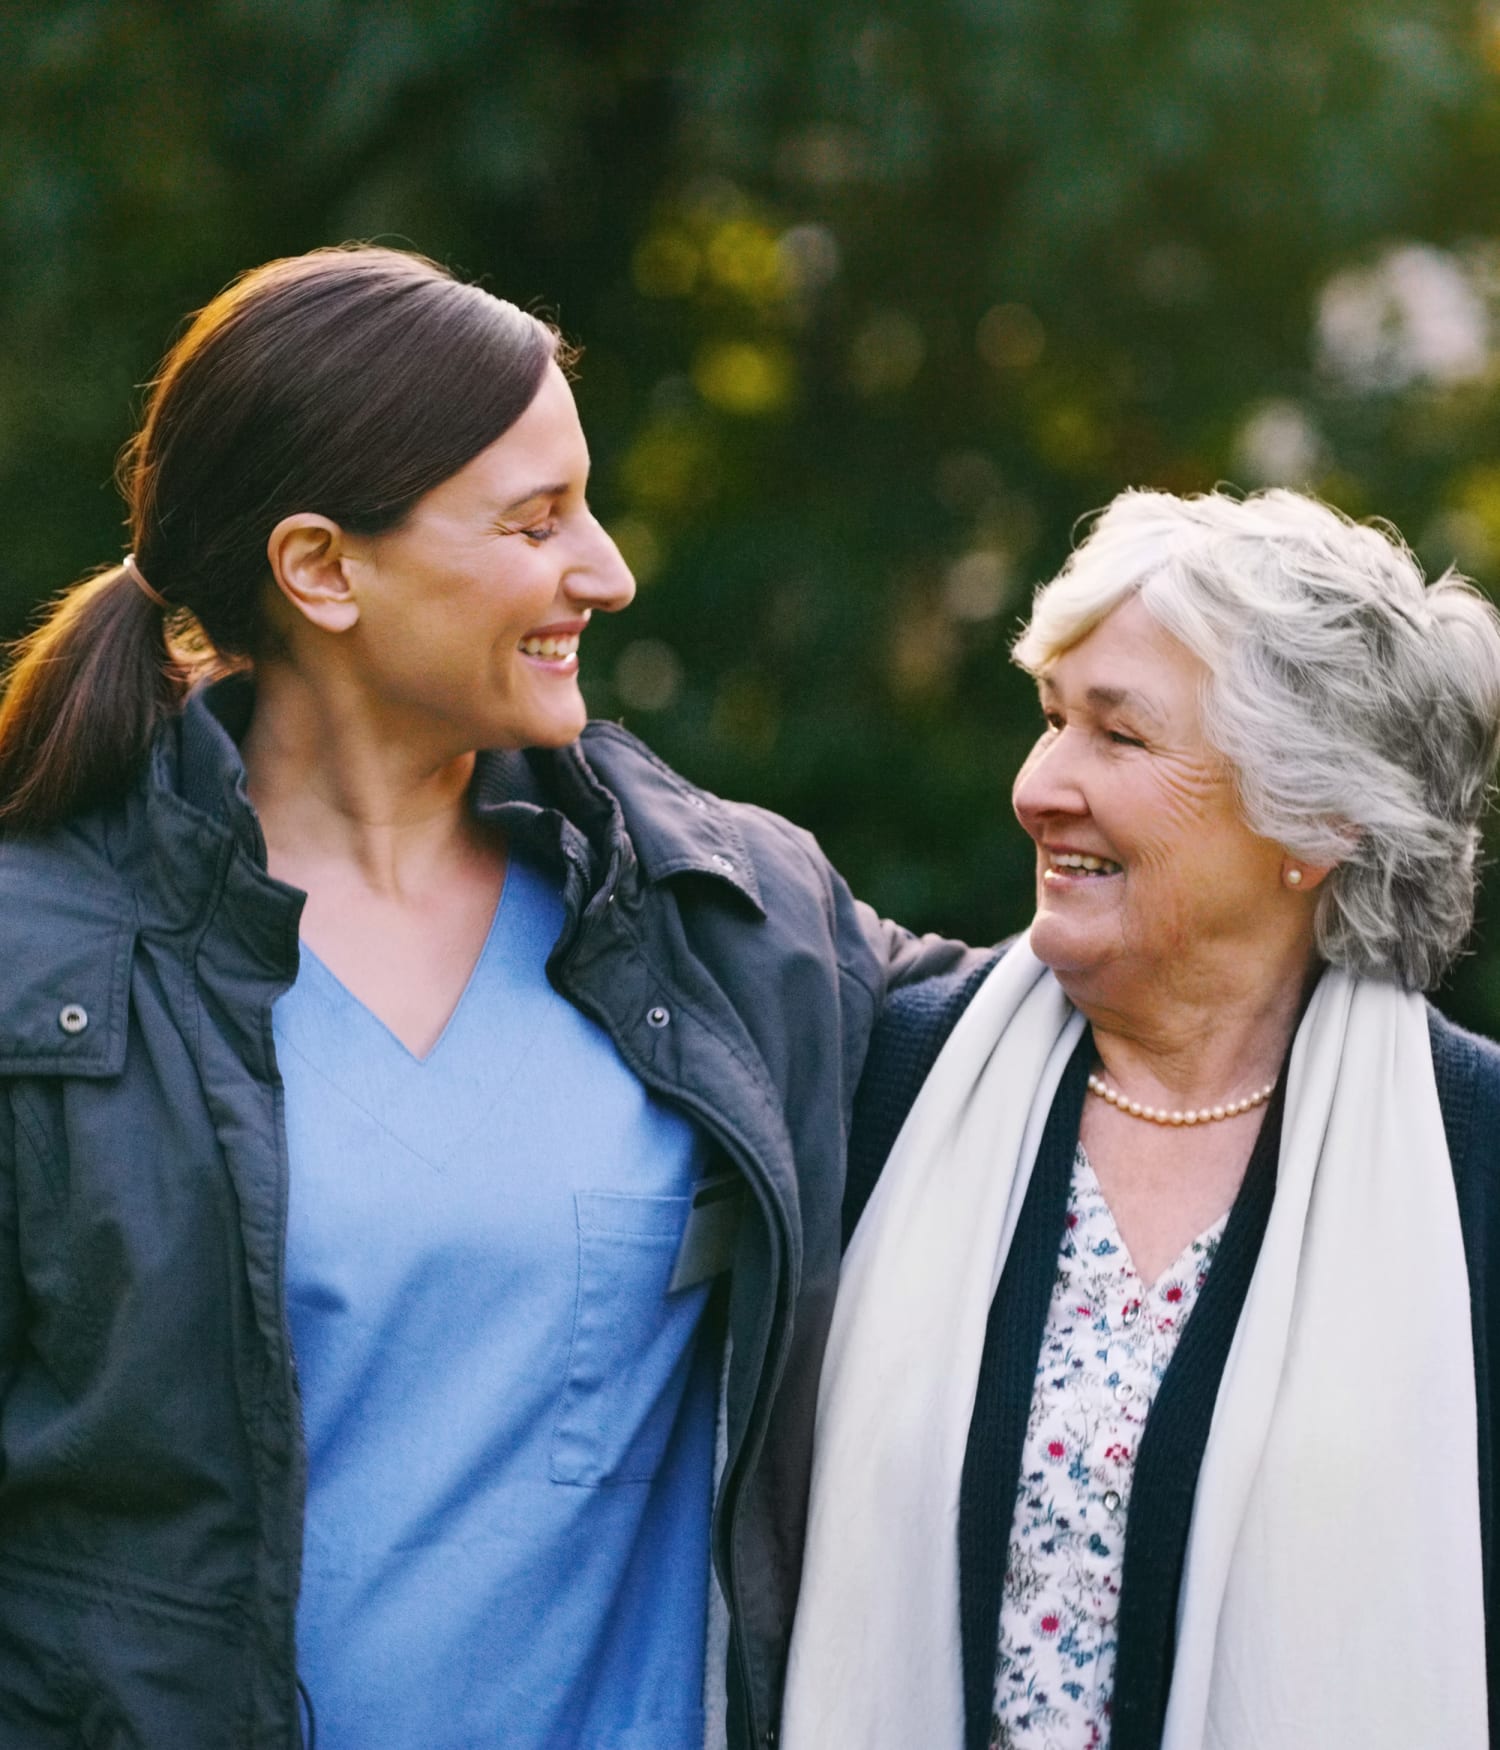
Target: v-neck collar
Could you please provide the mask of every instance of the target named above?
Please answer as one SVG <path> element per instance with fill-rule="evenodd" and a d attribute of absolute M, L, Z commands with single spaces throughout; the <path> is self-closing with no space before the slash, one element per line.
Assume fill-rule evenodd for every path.
<path fill-rule="evenodd" d="M 1079 1267 L 1090 1277 L 1112 1276 L 1126 1271 L 1137 1288 L 1142 1302 L 1154 1297 L 1162 1286 L 1176 1280 L 1195 1279 L 1203 1265 L 1194 1260 L 1199 1248 L 1215 1249 L 1229 1219 L 1228 1209 L 1188 1242 L 1151 1283 L 1140 1274 L 1087 1152 L 1080 1141 L 1075 1154 L 1070 1203 L 1080 1214 L 1080 1226 L 1087 1205 L 1096 1205 L 1099 1212 L 1097 1219 L 1108 1228 L 1108 1237 L 1118 1253 L 1118 1263 L 1110 1270 L 1084 1248 L 1079 1248 Z"/>
<path fill-rule="evenodd" d="M 299 943 L 302 962 L 331 987 L 341 1001 L 368 1019 L 416 1069 L 430 1066 L 457 1024 L 499 932 L 507 892 L 511 885 L 513 862 L 508 862 L 504 879 L 486 935 L 458 997 L 436 1038 L 424 1054 L 413 1052 L 387 1022 L 349 987 L 306 942 Z"/>

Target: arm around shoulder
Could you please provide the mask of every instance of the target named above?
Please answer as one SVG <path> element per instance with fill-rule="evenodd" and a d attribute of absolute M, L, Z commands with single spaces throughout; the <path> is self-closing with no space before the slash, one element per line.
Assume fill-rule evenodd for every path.
<path fill-rule="evenodd" d="M 854 904 L 860 927 L 877 961 L 885 970 L 885 987 L 888 992 L 935 978 L 964 977 L 989 958 L 991 948 L 974 948 L 961 941 L 932 932 L 918 935 L 889 919 L 879 916 L 869 904 L 856 899 Z"/>
<path fill-rule="evenodd" d="M 847 1245 L 907 1116 L 951 1031 L 998 957 L 996 950 L 966 950 L 957 965 L 915 983 L 909 983 L 892 993 L 876 1025 L 855 1099 L 843 1212 L 843 1240 Z"/>

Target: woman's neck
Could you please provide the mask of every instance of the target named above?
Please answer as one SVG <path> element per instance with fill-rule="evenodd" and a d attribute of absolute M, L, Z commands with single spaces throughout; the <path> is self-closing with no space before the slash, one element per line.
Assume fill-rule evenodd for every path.
<path fill-rule="evenodd" d="M 1320 968 L 1306 943 L 1289 943 L 1282 954 L 1259 956 L 1194 990 L 1176 982 L 1142 980 L 1132 988 L 1117 980 L 1115 989 L 1072 990 L 1066 974 L 1060 982 L 1091 1023 L 1096 1049 L 1109 1081 L 1130 1099 L 1168 1110 L 1214 1107 L 1275 1081 Z"/>
<path fill-rule="evenodd" d="M 321 677 L 316 686 L 289 666 L 271 663 L 258 670 L 255 712 L 241 746 L 251 799 L 261 820 L 271 872 L 304 888 L 331 871 L 394 900 L 431 890 L 433 875 L 456 860 L 467 861 L 475 854 L 475 828 L 466 801 L 475 755 L 422 745 L 420 737 L 379 722 L 356 694 L 338 684 L 337 677 Z"/>

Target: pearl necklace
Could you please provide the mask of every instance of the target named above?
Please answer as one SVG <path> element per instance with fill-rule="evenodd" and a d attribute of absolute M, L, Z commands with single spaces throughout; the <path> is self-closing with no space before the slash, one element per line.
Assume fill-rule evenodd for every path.
<path fill-rule="evenodd" d="M 1127 1115 L 1162 1125 L 1178 1126 L 1214 1122 L 1238 1116 L 1264 1104 L 1274 1091 L 1276 1085 L 1274 1081 L 1252 1094 L 1238 1100 L 1209 1108 L 1182 1110 L 1157 1109 L 1127 1098 L 1097 1075 L 1091 1074 L 1088 1079 L 1088 1090 Z"/>

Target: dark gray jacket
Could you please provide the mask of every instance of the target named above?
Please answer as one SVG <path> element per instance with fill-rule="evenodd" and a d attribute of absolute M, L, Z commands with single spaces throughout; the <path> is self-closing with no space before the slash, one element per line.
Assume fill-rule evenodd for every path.
<path fill-rule="evenodd" d="M 290 1750 L 300 1742 L 294 1630 L 306 1483 L 298 1391 L 288 1335 L 283 1264 L 288 1172 L 271 1005 L 296 975 L 301 894 L 271 879 L 234 743 L 252 704 L 246 681 L 200 693 L 158 738 L 148 771 L 130 797 L 47 838 L 0 844 L 0 1744 L 47 1750 Z M 749 1187 L 728 1290 L 727 1459 L 714 1517 L 714 1557 L 731 1611 L 729 1742 L 774 1744 L 788 1628 L 798 1584 L 815 1388 L 839 1261 L 839 1214 L 849 1111 L 872 1026 L 888 984 L 954 965 L 955 945 L 915 942 L 858 907 L 807 835 L 774 816 L 699 793 L 619 728 L 598 724 L 564 751 L 482 756 L 474 787 L 476 811 L 558 871 L 568 919 L 548 967 L 556 988 L 604 1027 L 641 1080 L 703 1126 Z"/>

